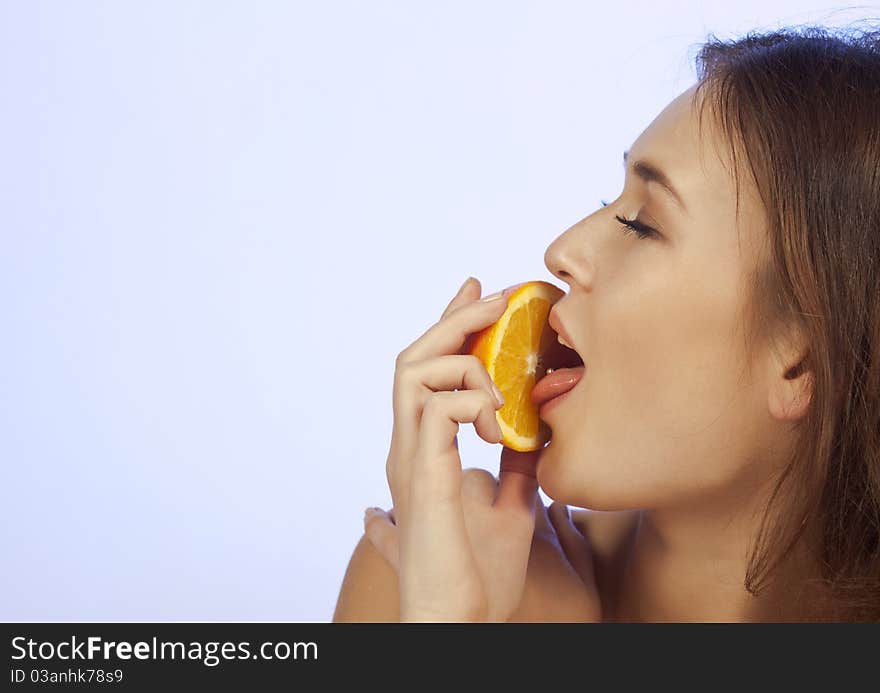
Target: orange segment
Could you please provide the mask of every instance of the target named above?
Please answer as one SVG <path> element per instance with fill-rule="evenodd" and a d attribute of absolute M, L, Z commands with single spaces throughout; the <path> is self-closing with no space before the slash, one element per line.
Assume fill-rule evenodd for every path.
<path fill-rule="evenodd" d="M 536 381 L 545 374 L 551 354 L 558 351 L 557 335 L 546 321 L 552 305 L 565 295 L 564 291 L 550 283 L 542 281 L 531 281 L 518 286 L 510 296 L 506 310 L 496 323 L 468 337 L 460 353 L 476 355 L 485 366 L 489 375 L 505 397 L 505 404 L 495 413 L 502 432 L 502 445 L 518 451 L 531 451 L 543 447 L 550 438 L 551 430 L 538 416 L 538 407 L 531 402 L 530 395 Z"/>

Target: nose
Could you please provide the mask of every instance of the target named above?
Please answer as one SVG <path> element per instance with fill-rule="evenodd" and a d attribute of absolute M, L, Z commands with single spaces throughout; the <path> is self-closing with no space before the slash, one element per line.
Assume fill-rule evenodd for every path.
<path fill-rule="evenodd" d="M 547 248 L 544 255 L 544 262 L 549 271 L 556 277 L 570 286 L 578 283 L 586 287 L 591 269 L 591 264 L 587 257 L 584 239 L 578 239 L 579 231 L 578 225 L 574 225 L 558 236 Z"/>

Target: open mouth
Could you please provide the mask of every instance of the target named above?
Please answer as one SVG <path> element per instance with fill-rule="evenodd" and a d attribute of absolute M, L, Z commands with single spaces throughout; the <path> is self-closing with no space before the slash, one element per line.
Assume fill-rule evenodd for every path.
<path fill-rule="evenodd" d="M 567 343 L 562 336 L 557 333 L 552 333 L 555 339 L 555 343 L 547 352 L 545 358 L 546 373 L 548 374 L 561 369 L 568 368 L 572 368 L 585 365 L 583 359 L 573 346 Z"/>
<path fill-rule="evenodd" d="M 563 368 L 568 368 L 580 366 L 585 366 L 584 362 L 580 355 L 577 351 L 563 343 L 560 338 L 559 343 L 561 347 L 558 358 L 552 360 L 552 362 L 546 370 L 547 374 Z"/>
<path fill-rule="evenodd" d="M 539 370 L 536 374 L 539 378 L 535 384 L 530 396 L 531 401 L 539 407 L 545 402 L 569 391 L 574 388 L 584 375 L 586 368 L 583 360 L 577 351 L 559 342 L 558 347 L 551 350 L 546 356 L 546 366 L 543 371 Z"/>

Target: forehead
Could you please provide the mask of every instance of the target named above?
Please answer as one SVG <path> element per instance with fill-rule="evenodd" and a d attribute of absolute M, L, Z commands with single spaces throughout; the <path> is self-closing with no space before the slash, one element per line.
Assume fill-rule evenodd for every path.
<path fill-rule="evenodd" d="M 744 227 L 757 234 L 763 223 L 762 208 L 752 178 L 744 173 L 742 157 L 738 162 L 740 167 L 739 218 L 736 217 L 736 188 L 729 142 L 719 127 L 709 104 L 700 123 L 700 103 L 696 98 L 696 84 L 671 101 L 639 136 L 630 149 L 629 159 L 645 158 L 663 170 L 684 199 L 690 213 L 687 223 L 726 230 L 733 234 Z"/>
<path fill-rule="evenodd" d="M 685 199 L 689 209 L 707 193 L 722 191 L 734 195 L 734 184 L 731 174 L 725 169 L 728 159 L 724 153 L 724 145 L 710 112 L 706 113 L 701 132 L 698 105 L 695 99 L 696 84 L 669 103 L 639 136 L 628 153 L 631 159 L 646 158 L 664 170 Z"/>

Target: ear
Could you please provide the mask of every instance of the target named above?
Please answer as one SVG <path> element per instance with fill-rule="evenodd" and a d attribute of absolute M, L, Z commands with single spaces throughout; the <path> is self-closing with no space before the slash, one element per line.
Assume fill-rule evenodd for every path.
<path fill-rule="evenodd" d="M 773 419 L 795 421 L 805 416 L 812 400 L 814 383 L 813 373 L 805 368 L 805 360 L 809 352 L 805 348 L 798 350 L 789 350 L 771 357 L 771 369 L 768 386 L 768 408 Z"/>

